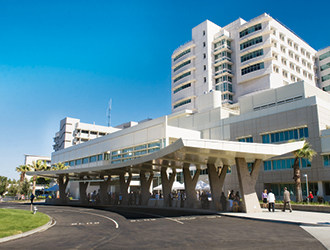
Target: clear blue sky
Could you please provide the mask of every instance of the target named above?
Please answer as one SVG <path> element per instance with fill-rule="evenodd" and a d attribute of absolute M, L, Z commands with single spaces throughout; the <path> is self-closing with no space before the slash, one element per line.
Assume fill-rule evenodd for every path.
<path fill-rule="evenodd" d="M 59 130 L 59 121 L 65 117 L 79 118 L 83 122 L 107 125 L 106 111 L 109 99 L 112 98 L 112 125 L 116 125 L 129 121 L 138 121 L 148 118 L 156 118 L 170 113 L 170 78 L 171 54 L 177 47 L 191 39 L 191 29 L 207 19 L 219 25 L 224 26 L 240 17 L 249 20 L 266 12 L 286 25 L 317 50 L 330 45 L 329 16 L 330 2 L 325 0 L 313 2 L 307 1 L 235 1 L 84 1 L 13 1 L 0 1 L 0 132 L 0 175 L 18 179 L 15 167 L 24 163 L 24 154 L 51 156 L 54 134 Z"/>

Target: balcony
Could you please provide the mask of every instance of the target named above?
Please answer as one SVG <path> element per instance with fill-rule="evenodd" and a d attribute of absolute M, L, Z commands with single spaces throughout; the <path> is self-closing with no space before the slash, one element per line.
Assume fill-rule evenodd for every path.
<path fill-rule="evenodd" d="M 215 49 L 214 50 L 213 55 L 216 55 L 224 51 L 227 51 L 231 53 L 234 51 L 232 51 L 230 46 L 226 44 L 223 45 Z"/>
<path fill-rule="evenodd" d="M 222 69 L 224 70 L 218 71 L 215 73 L 214 79 L 216 79 L 222 76 L 228 75 L 229 76 L 234 77 L 234 75 L 233 75 L 231 70 L 227 69 Z"/>
<path fill-rule="evenodd" d="M 221 64 L 226 63 L 231 64 L 229 65 L 233 65 L 233 63 L 231 59 L 232 58 L 230 58 L 226 56 L 219 58 L 216 60 L 215 61 L 213 66 L 216 67 Z"/>

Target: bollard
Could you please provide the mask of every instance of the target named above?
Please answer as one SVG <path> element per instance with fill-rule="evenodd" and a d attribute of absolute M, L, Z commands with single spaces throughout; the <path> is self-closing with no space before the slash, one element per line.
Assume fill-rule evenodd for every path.
<path fill-rule="evenodd" d="M 33 214 L 36 214 L 37 210 L 38 210 L 36 206 L 34 206 L 33 210 Z"/>

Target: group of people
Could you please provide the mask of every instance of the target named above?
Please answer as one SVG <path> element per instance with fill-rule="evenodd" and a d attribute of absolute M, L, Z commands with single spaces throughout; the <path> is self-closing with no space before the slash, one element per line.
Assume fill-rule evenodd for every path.
<path fill-rule="evenodd" d="M 267 208 L 267 202 L 268 204 L 268 208 L 269 212 L 275 212 L 275 202 L 276 198 L 271 188 L 267 194 L 267 190 L 266 188 L 262 194 L 263 204 L 264 209 L 265 208 Z M 292 211 L 290 196 L 290 193 L 285 186 L 283 196 L 283 200 L 284 206 L 282 211 L 285 212 L 286 207 L 288 204 L 291 213 Z"/>
<path fill-rule="evenodd" d="M 107 203 L 110 205 L 119 205 L 123 204 L 123 196 L 121 193 L 117 192 L 109 192 L 107 198 Z M 138 192 L 130 192 L 128 195 L 128 199 L 126 200 L 128 205 L 142 205 L 142 195 L 140 191 Z M 88 193 L 87 198 L 88 203 L 95 203 L 96 205 L 100 204 L 101 200 L 100 193 L 95 190 L 91 193 Z"/>

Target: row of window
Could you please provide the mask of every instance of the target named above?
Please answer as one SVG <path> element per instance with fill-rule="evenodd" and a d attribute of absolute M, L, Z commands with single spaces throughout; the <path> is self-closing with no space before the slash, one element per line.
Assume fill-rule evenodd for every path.
<path fill-rule="evenodd" d="M 245 42 L 241 44 L 240 45 L 240 50 L 242 50 L 251 46 L 262 42 L 262 36 L 259 37 L 255 38 L 254 38 Z"/>
<path fill-rule="evenodd" d="M 180 102 L 175 105 L 174 104 L 174 109 L 183 105 L 188 104 L 186 103 L 191 103 L 191 99 L 187 99 L 187 100 Z"/>
<path fill-rule="evenodd" d="M 174 83 L 178 81 L 187 76 L 191 75 L 191 71 L 187 72 L 174 79 Z"/>
<path fill-rule="evenodd" d="M 262 26 L 260 22 L 259 24 L 257 24 L 242 31 L 241 31 L 239 35 L 240 35 L 240 39 L 241 38 L 249 34 L 262 29 Z"/>
<path fill-rule="evenodd" d="M 295 129 L 279 132 L 262 135 L 262 143 L 271 143 L 287 141 L 293 139 L 308 138 L 309 136 L 308 128 L 307 127 L 305 128 Z"/>
<path fill-rule="evenodd" d="M 264 171 L 280 170 L 287 169 L 292 169 L 294 164 L 294 158 L 289 158 L 291 159 L 282 159 L 278 160 L 264 161 Z M 299 159 L 299 164 L 300 168 L 304 168 L 311 167 L 311 163 L 308 159 L 302 158 Z"/>
<path fill-rule="evenodd" d="M 319 56 L 319 59 L 320 61 L 325 59 L 329 57 L 330 57 L 330 51 L 327 52 Z"/>
<path fill-rule="evenodd" d="M 98 161 L 102 161 L 103 159 L 103 155 L 101 154 L 97 155 L 93 155 L 95 156 L 86 157 L 81 159 L 78 159 L 70 161 L 64 163 L 65 166 L 69 166 L 72 167 L 72 166 L 84 164 L 91 163 Z"/>
<path fill-rule="evenodd" d="M 330 91 L 330 85 L 323 87 L 323 90 L 326 91 Z"/>
<path fill-rule="evenodd" d="M 254 107 L 253 111 L 254 110 L 255 111 L 261 110 L 267 108 L 273 107 L 277 105 L 281 105 L 286 103 L 290 103 L 294 101 L 297 101 L 303 99 L 303 97 L 301 96 L 297 96 L 295 97 L 289 98 L 284 100 L 280 100 L 280 101 L 267 104 L 261 105 L 263 106 L 258 106 Z"/>
<path fill-rule="evenodd" d="M 222 57 L 226 57 L 231 58 L 231 53 L 227 51 L 225 51 L 223 52 L 218 54 L 214 56 L 214 60 L 216 61 L 218 59 Z"/>
<path fill-rule="evenodd" d="M 244 142 L 253 143 L 253 137 L 247 137 L 245 138 L 241 138 L 237 141 L 241 142 Z"/>
<path fill-rule="evenodd" d="M 324 65 L 320 66 L 320 70 L 322 71 L 327 69 L 330 68 L 330 62 Z"/>
<path fill-rule="evenodd" d="M 174 94 L 180 91 L 181 90 L 185 89 L 189 87 L 191 87 L 191 83 L 187 83 L 189 84 L 186 84 L 177 88 L 173 91 L 173 95 Z"/>
<path fill-rule="evenodd" d="M 173 61 L 175 61 L 185 55 L 189 53 L 190 53 L 191 49 L 190 48 L 182 52 L 175 57 L 174 56 Z"/>
<path fill-rule="evenodd" d="M 229 94 L 225 94 L 221 96 L 222 101 L 227 100 L 233 101 L 233 95 Z"/>
<path fill-rule="evenodd" d="M 241 57 L 241 63 L 245 62 L 246 61 L 262 55 L 263 55 L 263 49 L 259 49 L 261 50 L 254 51 L 245 55 Z"/>
<path fill-rule="evenodd" d="M 187 60 L 189 61 L 186 61 L 183 63 L 179 65 L 173 69 L 174 72 L 187 65 L 191 63 L 191 60 Z"/>
<path fill-rule="evenodd" d="M 264 63 L 262 63 L 264 62 L 253 65 L 247 67 L 242 69 L 241 72 L 242 75 L 248 74 L 248 73 L 259 70 L 264 68 Z"/>
<path fill-rule="evenodd" d="M 330 79 L 330 74 L 326 74 L 328 75 L 322 76 L 322 82 L 326 81 Z"/>
<path fill-rule="evenodd" d="M 215 68 L 215 72 L 216 72 L 222 69 L 227 69 L 231 70 L 232 69 L 231 65 L 227 63 L 224 63 L 216 67 Z"/>
<path fill-rule="evenodd" d="M 230 76 L 222 76 L 216 79 L 216 84 L 221 82 L 226 81 L 232 82 L 232 77 Z"/>
<path fill-rule="evenodd" d="M 214 44 L 214 49 L 215 49 L 221 46 L 221 45 L 228 44 L 226 45 L 231 46 L 231 42 L 229 40 L 223 39 L 222 40 Z"/>
<path fill-rule="evenodd" d="M 216 90 L 219 90 L 223 92 L 228 91 L 233 92 L 232 89 L 232 84 L 228 82 L 224 82 L 224 83 L 219 84 L 221 85 L 216 85 Z"/>

